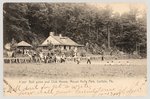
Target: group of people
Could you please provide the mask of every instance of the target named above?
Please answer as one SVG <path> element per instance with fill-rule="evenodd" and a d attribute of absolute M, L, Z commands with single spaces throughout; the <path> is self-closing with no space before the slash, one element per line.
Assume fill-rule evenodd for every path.
<path fill-rule="evenodd" d="M 66 61 L 66 58 L 64 54 L 62 55 L 58 55 L 51 53 L 45 53 L 39 52 L 41 53 L 37 53 L 29 54 L 30 53 L 26 54 L 31 58 L 29 59 L 33 62 L 39 62 L 50 63 L 55 62 L 56 63 L 60 62 L 61 63 Z"/>
<path fill-rule="evenodd" d="M 26 56 L 30 58 L 30 60 L 29 58 L 30 62 L 39 63 L 43 62 L 44 63 L 61 63 L 66 62 L 67 58 L 67 56 L 63 53 L 62 53 L 58 55 L 55 53 L 49 53 L 51 52 L 46 53 L 42 52 L 43 51 L 36 53 L 38 52 L 32 51 L 30 51 L 24 54 L 28 55 Z M 70 56 L 73 60 L 74 58 L 74 62 L 78 64 L 82 63 L 81 62 L 81 57 L 77 55 L 73 55 L 75 56 Z M 87 64 L 91 64 L 92 62 L 91 61 L 91 57 L 89 56 L 86 57 L 86 62 Z M 13 56 L 11 57 L 15 57 L 16 56 L 14 52 L 10 54 Z M 104 58 L 104 57 L 103 54 L 101 59 L 103 62 Z"/>

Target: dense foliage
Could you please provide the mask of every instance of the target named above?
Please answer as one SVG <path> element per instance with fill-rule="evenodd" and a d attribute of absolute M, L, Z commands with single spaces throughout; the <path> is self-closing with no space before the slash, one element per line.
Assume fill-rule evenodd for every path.
<path fill-rule="evenodd" d="M 37 44 L 41 44 L 48 36 L 50 31 L 54 31 L 56 35 L 61 34 L 69 37 L 78 43 L 84 45 L 90 51 L 88 52 L 97 53 L 100 49 L 109 47 L 108 42 L 108 33 L 110 33 L 110 46 L 113 50 L 116 48 L 125 52 L 132 53 L 138 48 L 139 53 L 143 53 L 146 54 L 146 32 L 147 34 L 146 27 L 146 11 L 142 17 L 138 18 L 138 10 L 134 8 L 131 8 L 130 11 L 125 13 L 121 15 L 118 13 L 114 13 L 110 6 L 105 6 L 107 7 L 97 9 L 97 8 L 87 4 L 57 3 L 5 3 L 3 6 L 4 12 L 3 10 L 4 22 L 4 44 L 10 42 L 14 38 L 18 42 L 24 40 L 29 43 L 33 44 L 33 43 L 37 42 Z"/>

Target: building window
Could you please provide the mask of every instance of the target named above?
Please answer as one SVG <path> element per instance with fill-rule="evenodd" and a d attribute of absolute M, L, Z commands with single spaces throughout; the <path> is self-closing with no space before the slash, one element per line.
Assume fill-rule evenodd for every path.
<path fill-rule="evenodd" d="M 66 46 L 64 46 L 64 49 L 66 49 Z"/>

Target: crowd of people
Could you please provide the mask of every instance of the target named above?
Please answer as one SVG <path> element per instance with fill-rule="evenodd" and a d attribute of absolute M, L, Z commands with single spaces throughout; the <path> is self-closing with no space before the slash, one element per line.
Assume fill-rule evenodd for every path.
<path fill-rule="evenodd" d="M 77 53 L 69 54 L 71 56 L 67 56 L 69 55 L 63 52 L 59 53 L 56 53 L 59 51 L 53 52 L 55 51 L 50 51 L 50 50 L 45 52 L 42 50 L 37 50 L 39 51 L 31 49 L 30 50 L 28 49 L 22 50 L 18 49 L 20 50 L 11 51 L 7 51 L 8 57 L 15 58 L 20 58 L 20 57 L 21 56 L 23 58 L 22 56 L 27 57 L 29 57 L 27 58 L 31 61 L 29 62 L 40 63 L 38 62 L 42 63 L 40 62 L 47 63 L 64 63 L 69 60 L 72 61 L 74 61 L 74 63 L 79 64 L 81 63 L 84 58 L 84 62 L 85 60 L 87 64 L 92 64 L 93 58 L 92 60 L 91 55 L 87 55 L 83 56 L 81 54 Z M 104 51 L 102 51 L 101 55 L 99 56 L 99 60 L 101 56 L 101 61 L 104 61 L 105 59 L 104 55 Z M 112 57 L 112 53 L 113 53 L 111 50 L 110 54 Z M 20 56 L 17 56 L 19 55 L 20 55 Z"/>
<path fill-rule="evenodd" d="M 84 58 L 84 61 L 85 59 L 87 64 L 91 64 L 92 62 L 91 63 L 91 58 L 92 57 L 88 56 L 83 57 L 76 53 L 74 53 L 74 55 L 69 56 L 69 57 L 63 53 L 60 54 L 52 53 L 50 51 L 46 53 L 42 52 L 43 51 L 38 52 L 31 50 L 28 51 L 23 53 L 19 53 L 21 52 L 19 51 L 12 52 L 14 51 L 8 51 L 9 56 L 10 58 L 14 58 L 15 60 L 15 58 L 19 59 L 21 57 L 17 57 L 17 55 L 21 54 L 25 56 L 31 63 L 64 63 L 69 60 L 70 62 L 70 60 L 77 64 L 79 64 L 83 61 L 80 59 Z M 104 58 L 104 57 L 103 54 L 101 59 L 103 62 Z"/>

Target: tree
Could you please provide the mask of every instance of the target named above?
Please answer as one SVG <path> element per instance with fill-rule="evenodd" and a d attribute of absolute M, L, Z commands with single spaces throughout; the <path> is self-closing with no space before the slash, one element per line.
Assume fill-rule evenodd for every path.
<path fill-rule="evenodd" d="M 56 35 L 61 34 L 70 38 L 80 44 L 85 45 L 86 50 L 90 53 L 94 53 L 101 49 L 102 49 L 103 45 L 109 45 L 112 49 L 117 46 L 117 49 L 122 50 L 125 52 L 133 53 L 136 48 L 136 44 L 142 44 L 141 50 L 146 54 L 146 46 L 145 47 L 142 45 L 146 45 L 146 41 L 147 41 L 146 36 L 147 31 L 146 30 L 147 25 L 146 16 L 146 10 L 143 14 L 141 18 L 139 18 L 139 12 L 137 8 L 130 7 L 130 11 L 122 14 L 121 15 L 117 13 L 113 13 L 113 9 L 109 6 L 103 7 L 105 8 L 98 9 L 94 6 L 84 3 L 79 4 L 71 3 L 12 3 L 4 3 L 4 10 L 4 44 L 11 42 L 12 38 L 14 38 L 18 42 L 22 40 L 28 41 L 29 43 L 36 42 L 40 45 L 49 35 L 49 31 L 54 31 Z M 99 49 L 94 50 L 95 48 L 95 43 Z M 88 47 L 86 44 L 88 41 Z M 107 50 L 107 48 L 104 49 Z"/>
<path fill-rule="evenodd" d="M 15 39 L 13 38 L 11 42 L 10 49 L 10 50 L 15 51 L 17 47 L 17 45 L 16 47 L 17 43 Z"/>

